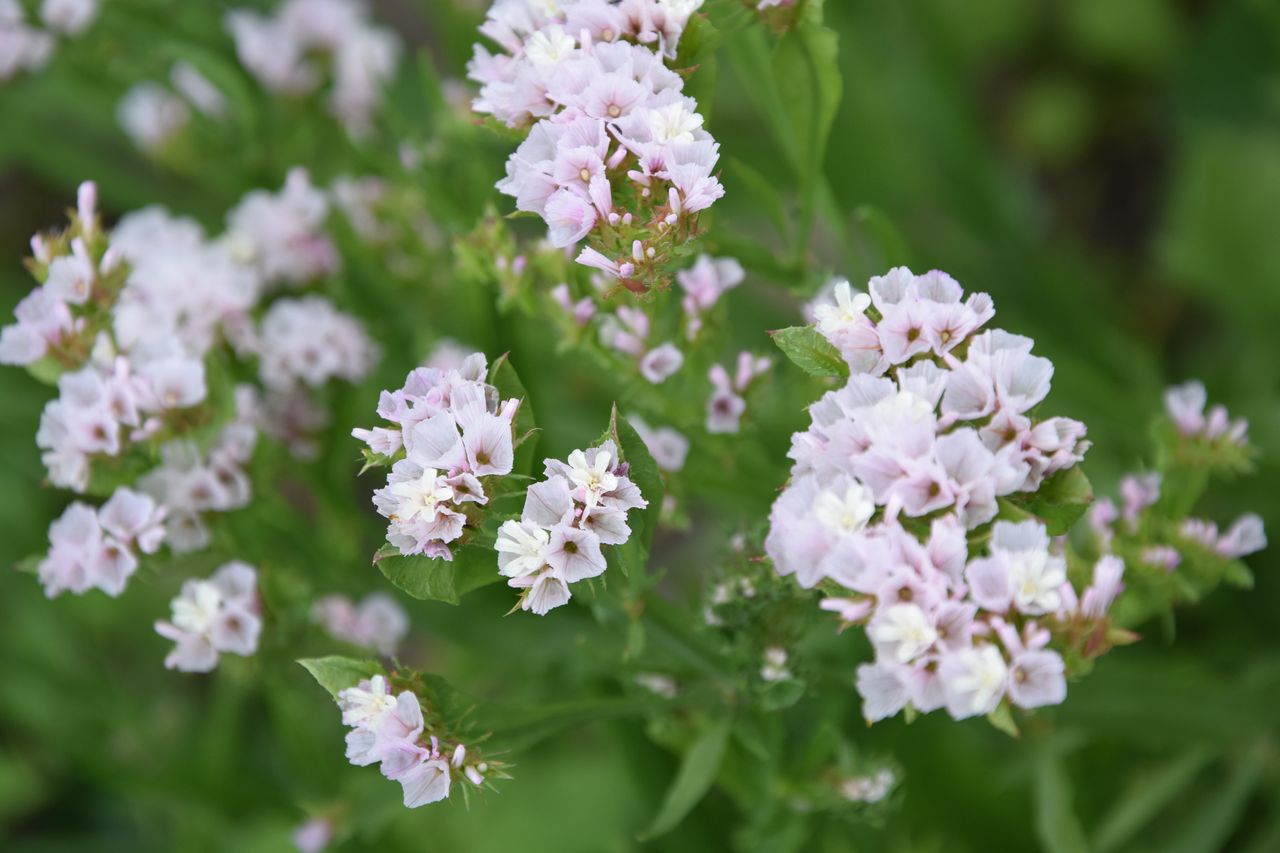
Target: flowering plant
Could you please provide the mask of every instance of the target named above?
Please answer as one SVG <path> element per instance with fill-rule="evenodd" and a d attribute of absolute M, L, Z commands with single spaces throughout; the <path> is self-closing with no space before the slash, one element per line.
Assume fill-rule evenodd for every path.
<path fill-rule="evenodd" d="M 1272 849 L 1278 677 L 1270 644 L 1276 419 L 1270 236 L 1275 149 L 1237 112 L 1266 48 L 1255 38 L 1231 58 L 1143 6 L 1140 43 L 1124 42 L 1121 13 L 1091 8 L 990 15 L 804 0 L 441 0 L 425 4 L 327 0 L 177 4 L 164 0 L 0 0 L 0 179 L 8 205 L 0 223 L 0 441 L 5 442 L 0 630 L 8 664 L 1 691 L 0 831 L 39 846 L 148 849 L 441 849 L 890 850 L 953 845 L 998 849 Z M 1265 13 L 1253 10 L 1216 25 L 1213 33 L 1265 32 Z M 1171 54 L 1232 74 L 1167 74 Z M 64 226 L 48 208 L 75 199 Z M 1204 103 L 1227 104 L 1197 130 Z"/>

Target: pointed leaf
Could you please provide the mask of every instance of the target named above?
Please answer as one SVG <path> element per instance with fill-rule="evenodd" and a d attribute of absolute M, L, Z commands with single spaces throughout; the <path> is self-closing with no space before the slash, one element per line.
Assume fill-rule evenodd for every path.
<path fill-rule="evenodd" d="M 455 549 L 452 561 L 421 556 L 402 556 L 393 547 L 389 553 L 384 546 L 375 559 L 375 563 L 386 578 L 404 592 L 417 599 L 441 601 L 456 605 L 460 603 L 461 596 L 475 589 L 502 580 L 497 571 L 496 552 L 474 544 Z"/>
<path fill-rule="evenodd" d="M 648 829 L 640 836 L 641 840 L 650 840 L 674 829 L 701 800 L 710 788 L 720 768 L 733 725 L 733 718 L 728 715 L 722 715 L 695 741 L 685 756 L 657 814 Z"/>
<path fill-rule="evenodd" d="M 850 370 L 837 349 L 812 326 L 785 328 L 771 333 L 772 340 L 789 359 L 807 373 L 813 376 L 847 378 Z"/>
<path fill-rule="evenodd" d="M 1027 496 L 1019 495 L 1010 498 L 1011 502 L 1042 520 L 1050 535 L 1064 535 L 1085 512 L 1094 499 L 1092 485 L 1078 465 L 1058 472 L 1044 481 L 1036 492 Z"/>
<path fill-rule="evenodd" d="M 326 656 L 328 657 L 300 659 L 296 661 L 309 672 L 317 682 L 336 698 L 340 691 L 354 686 L 361 681 L 383 673 L 383 668 L 375 661 L 354 659 L 340 656 Z"/>
<path fill-rule="evenodd" d="M 638 578 L 643 576 L 653 538 L 659 522 L 665 489 L 659 470 L 642 438 L 625 418 L 619 414 L 615 405 L 612 414 L 608 437 L 612 438 L 618 447 L 621 461 L 628 465 L 628 476 L 635 484 L 648 504 L 644 509 L 628 512 L 628 521 L 633 534 L 623 545 L 607 549 L 606 555 L 616 562 L 625 576 Z"/>

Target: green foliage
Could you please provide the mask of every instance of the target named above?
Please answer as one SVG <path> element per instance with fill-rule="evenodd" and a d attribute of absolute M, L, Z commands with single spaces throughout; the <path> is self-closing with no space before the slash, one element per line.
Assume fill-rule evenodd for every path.
<path fill-rule="evenodd" d="M 364 661 L 338 656 L 328 656 L 320 658 L 301 659 L 297 662 L 326 690 L 334 697 L 341 691 L 354 686 L 361 681 L 383 673 L 382 667 L 374 661 Z"/>
<path fill-rule="evenodd" d="M 705 2 L 676 58 L 721 148 L 725 196 L 707 216 L 698 249 L 741 259 L 749 278 L 709 315 L 700 344 L 685 346 L 677 289 L 606 304 L 641 306 L 655 318 L 650 342 L 677 341 L 687 353 L 684 369 L 657 387 L 546 301 L 555 283 L 591 293 L 586 274 L 548 252 L 517 273 L 510 262 L 544 232 L 536 219 L 511 219 L 492 186 L 523 133 L 468 116 L 451 81 L 463 79 L 481 9 L 452 0 L 399 4 L 386 18 L 409 44 L 379 120 L 364 139 L 348 139 L 319 96 L 274 97 L 243 69 L 221 19 L 229 7 L 272 4 L 112 0 L 82 37 L 60 39 L 50 67 L 0 83 L 0 175 L 4 188 L 0 298 L 5 315 L 33 284 L 18 264 L 31 232 L 53 225 L 81 179 L 98 179 L 107 219 L 158 203 L 217 232 L 231 203 L 301 163 L 325 186 L 338 174 L 379 176 L 391 189 L 384 210 L 393 235 L 376 247 L 334 225 L 344 269 L 319 287 L 365 321 L 384 354 L 375 376 L 334 396 L 311 459 L 266 436 L 254 461 L 252 506 L 215 520 L 206 552 L 147 556 L 124 594 L 45 597 L 32 574 L 47 548 L 47 526 L 73 498 L 92 503 L 155 462 L 145 455 L 94 468 L 89 496 L 47 489 L 33 438 L 60 365 L 0 371 L 0 566 L 0 635 L 6 670 L 0 699 L 0 848 L 240 852 L 290 849 L 290 832 L 310 815 L 333 821 L 336 850 L 455 850 L 632 850 L 641 834 L 662 850 L 1278 850 L 1276 550 L 1232 561 L 1180 539 L 1175 522 L 1187 513 L 1223 521 L 1253 509 L 1276 529 L 1280 447 L 1277 221 L 1280 175 L 1275 88 L 1280 17 L 1269 3 L 1079 2 L 1063 7 L 1006 0 L 843 3 L 812 0 L 759 15 L 748 0 Z M 859 281 L 896 263 L 942 267 L 997 301 L 996 326 L 1031 336 L 1056 366 L 1051 408 L 1086 422 L 1093 447 L 1081 467 L 1052 478 L 1035 498 L 1001 501 L 1001 518 L 1043 518 L 1056 534 L 1073 525 L 1073 577 L 1088 575 L 1094 555 L 1079 516 L 1143 458 L 1164 477 L 1161 502 L 1120 550 L 1129 592 L 1162 606 L 1120 610 L 1108 641 L 1133 640 L 1071 686 L 1063 707 L 1022 717 L 1018 740 L 980 720 L 958 725 L 937 714 L 865 727 L 850 680 L 870 653 L 857 631 L 836 636 L 812 594 L 777 581 L 757 550 L 768 505 L 788 473 L 787 444 L 819 386 L 849 374 L 838 353 L 802 322 L 800 306 L 834 273 Z M 443 336 L 488 353 L 502 398 L 520 398 L 516 474 L 589 443 L 617 401 L 609 430 L 650 506 L 631 515 L 634 536 L 599 583 L 550 617 L 509 616 L 487 524 L 449 562 L 385 555 L 367 570 L 385 525 L 367 506 L 377 473 L 356 480 L 350 428 L 370 425 L 379 390 L 397 385 Z M 403 810 L 393 783 L 345 763 L 337 711 L 293 663 L 297 658 L 330 694 L 380 670 L 373 662 L 323 656 L 338 644 L 310 620 L 310 603 L 329 593 L 363 596 L 376 588 L 407 605 L 414 629 L 399 655 L 439 714 L 512 763 L 514 781 L 458 807 Z M 261 652 L 200 677 L 163 670 L 166 643 L 150 631 L 181 584 L 235 557 L 258 564 L 267 627 Z M 225 122 L 199 117 L 156 158 L 139 153 L 120 134 L 115 106 L 128 85 L 166 77 L 175 58 L 193 63 L 229 100 Z M 1195 376 L 1251 427 L 1258 454 L 1181 440 L 1162 418 L 1151 458 L 1144 429 L 1165 384 Z M 707 436 L 704 425 L 709 364 L 767 347 L 762 330 L 812 381 L 785 367 L 752 391 L 740 436 Z M 681 431 L 694 445 L 683 472 L 661 472 L 620 411 Z M 853 805 L 837 794 L 837 780 L 883 765 L 888 754 L 900 779 L 887 803 Z M 212 406 L 199 413 L 206 441 L 225 420 L 227 391 L 254 366 L 209 365 Z M 1142 564 L 1139 541 L 1171 541 L 1184 559 L 1174 573 Z M 763 648 L 787 647 L 796 676 L 767 684 L 758 677 Z M 718 581 L 749 582 L 753 596 L 687 603 Z M 638 686 L 639 673 L 670 677 L 674 698 Z M 687 528 L 657 530 L 667 494 Z M 741 532 L 747 548 L 727 555 L 717 544 Z M 364 452 L 360 464 L 383 468 L 395 460 Z M 1013 725 L 1006 705 L 991 723 Z"/>
<path fill-rule="evenodd" d="M 613 440 L 618 448 L 620 461 L 628 466 L 628 477 L 636 484 L 647 503 L 647 507 L 628 513 L 632 534 L 625 544 L 607 549 L 607 559 L 616 563 L 624 576 L 633 578 L 638 585 L 644 575 L 650 549 L 662 510 L 664 487 L 661 475 L 646 445 L 628 421 L 619 414 L 615 403 L 610 420 L 610 425 L 605 437 Z"/>
<path fill-rule="evenodd" d="M 492 549 L 476 545 L 466 545 L 454 549 L 452 560 L 419 556 L 403 556 L 393 545 L 384 545 L 375 556 L 374 563 L 386 578 L 399 589 L 417 599 L 459 605 L 464 594 L 499 581 L 496 554 Z"/>
<path fill-rule="evenodd" d="M 795 364 L 811 376 L 822 377 L 847 378 L 849 374 L 849 367 L 843 360 L 838 350 L 812 326 L 802 326 L 782 329 L 771 333 L 771 337 L 776 346 Z"/>
<path fill-rule="evenodd" d="M 1063 535 L 1084 515 L 1094 498 L 1092 484 L 1078 465 L 1059 471 L 1045 480 L 1037 491 L 1028 495 L 1014 495 L 1007 499 L 1009 503 L 1042 521 L 1050 535 Z"/>
<path fill-rule="evenodd" d="M 709 723 L 686 753 L 654 819 L 641 836 L 642 840 L 654 839 L 669 832 L 677 826 L 705 795 L 713 783 L 720 768 L 733 726 L 733 717 L 722 717 Z"/>

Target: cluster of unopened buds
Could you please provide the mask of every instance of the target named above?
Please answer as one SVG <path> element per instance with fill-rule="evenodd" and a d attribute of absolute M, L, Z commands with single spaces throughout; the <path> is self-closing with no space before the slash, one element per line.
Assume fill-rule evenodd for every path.
<path fill-rule="evenodd" d="M 844 624 L 864 624 L 876 651 L 876 662 L 859 668 L 858 685 L 869 721 L 891 716 L 908 704 L 921 713 L 944 707 L 956 718 L 992 713 L 1006 700 L 1025 709 L 1060 702 L 1065 695 L 1064 652 L 1091 658 L 1108 646 L 1107 609 L 1118 592 L 1124 563 L 1107 557 L 1095 567 L 1093 584 L 1079 596 L 1067 581 L 1065 561 L 1038 520 L 994 521 L 1006 497 L 1035 492 L 1044 479 L 1079 462 L 1086 449 L 1083 424 L 1062 417 L 1035 422 L 1028 412 L 1048 394 L 1053 364 L 1032 354 L 1032 340 L 998 330 L 978 331 L 995 314 L 990 298 L 981 293 L 966 298 L 957 282 L 937 271 L 919 277 L 901 267 L 869 282 L 870 297 L 842 283 L 816 311 L 819 332 L 839 350 L 852 371 L 847 386 L 827 394 L 811 408 L 812 425 L 792 438 L 792 479 L 774 506 L 765 548 L 778 572 L 829 592 L 822 606 L 839 614 Z"/>
<path fill-rule="evenodd" d="M 394 460 L 386 486 L 375 491 L 373 499 L 379 513 L 389 520 L 387 541 L 405 556 L 417 555 L 452 560 L 452 546 L 464 544 L 475 534 L 484 508 L 494 496 L 486 484 L 511 472 L 514 464 L 514 422 L 521 400 L 500 401 L 497 389 L 486 382 L 487 366 L 483 353 L 469 355 L 458 368 L 419 367 L 409 374 L 402 389 L 382 392 L 377 413 L 394 426 L 352 430 L 354 436 L 367 444 L 371 453 L 384 460 Z"/>
<path fill-rule="evenodd" d="M 383 776 L 402 784 L 404 805 L 410 809 L 448 798 L 456 775 L 478 787 L 483 785 L 491 767 L 484 761 L 468 761 L 468 749 L 460 743 L 451 750 L 444 746 L 438 736 L 427 732 L 421 702 L 414 692 L 406 690 L 394 695 L 385 676 L 377 675 L 339 692 L 337 697 L 343 723 L 352 729 L 346 736 L 346 758 L 355 766 L 378 764 Z"/>
<path fill-rule="evenodd" d="M 395 72 L 402 46 L 393 31 L 371 24 L 365 4 L 359 0 L 287 0 L 270 17 L 247 9 L 228 12 L 225 25 L 233 37 L 241 63 L 271 92 L 298 97 L 310 94 L 329 81 L 328 104 L 333 115 L 355 136 L 367 133 L 382 96 L 382 89 Z"/>
<path fill-rule="evenodd" d="M 621 462 L 615 442 L 606 440 L 601 446 L 572 452 L 566 461 L 545 459 L 545 480 L 529 487 L 520 520 L 506 520 L 499 529 L 496 545 L 499 572 L 508 579 L 508 586 L 523 590 L 518 607 L 541 615 L 571 600 L 569 585 L 602 575 L 608 566 L 601 545 L 619 546 L 632 537 L 627 518 L 628 511 L 648 506 L 638 487 L 628 477 L 628 465 Z"/>
<path fill-rule="evenodd" d="M 39 7 L 40 27 L 28 22 L 21 0 L 0 0 L 0 83 L 23 71 L 36 71 L 45 66 L 53 56 L 57 36 L 72 38 L 79 36 L 91 25 L 98 14 L 101 0 L 42 0 Z"/>
<path fill-rule="evenodd" d="M 220 654 L 229 653 L 248 657 L 256 651 L 262 626 L 261 610 L 257 593 L 257 572 L 251 567 L 239 561 L 222 565 L 209 579 L 190 579 L 184 583 L 180 595 L 172 601 L 172 620 L 156 622 L 155 629 L 162 636 L 175 642 L 175 649 L 166 657 L 165 667 L 186 672 L 209 672 L 217 666 Z"/>
<path fill-rule="evenodd" d="M 683 78 L 663 62 L 673 59 L 681 32 L 700 3 L 665 0 L 580 0 L 551 4 L 528 0 L 498 0 L 480 30 L 503 49 L 496 55 L 477 44 L 468 75 L 482 87 L 472 108 L 512 128 L 529 128 L 529 135 L 507 162 L 507 176 L 497 188 L 516 199 L 516 209 L 538 214 L 547 222 L 551 244 L 567 248 L 587 239 L 577 261 L 601 271 L 639 293 L 668 281 L 664 269 L 680 248 L 697 234 L 697 215 L 724 194 L 715 172 L 719 146 L 705 130 L 695 101 L 683 94 Z"/>

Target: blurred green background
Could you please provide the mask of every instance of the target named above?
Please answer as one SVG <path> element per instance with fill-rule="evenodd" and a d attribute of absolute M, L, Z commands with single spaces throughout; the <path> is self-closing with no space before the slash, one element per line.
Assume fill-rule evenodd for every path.
<path fill-rule="evenodd" d="M 818 222 L 808 272 L 837 271 L 858 282 L 894 263 L 946 269 L 968 288 L 993 294 L 1001 326 L 1031 336 L 1056 366 L 1052 408 L 1087 422 L 1094 445 L 1084 466 L 1101 494 L 1141 463 L 1163 387 L 1195 376 L 1250 427 L 1259 452 L 1257 473 L 1214 491 L 1204 513 L 1223 522 L 1252 509 L 1280 534 L 1280 4 L 1266 0 L 827 0 L 826 24 L 838 32 L 843 93 L 824 164 L 831 205 Z M 118 601 L 96 594 L 47 602 L 31 576 L 0 572 L 0 849 L 29 851 L 281 850 L 306 814 L 332 806 L 363 817 L 342 849 L 496 851 L 720 850 L 732 847 L 734 808 L 714 792 L 676 832 L 646 846 L 637 842 L 676 765 L 627 719 L 571 728 L 522 755 L 500 795 L 404 813 L 395 786 L 343 762 L 338 713 L 287 657 L 331 650 L 332 642 L 296 626 L 300 646 L 271 647 L 251 661 L 230 660 L 208 680 L 163 671 L 164 641 L 150 631 L 182 577 L 212 565 L 145 572 Z M 821 824 L 800 850 L 1031 850 L 1280 851 L 1280 562 L 1274 548 L 1249 559 L 1258 580 L 1254 591 L 1223 590 L 1105 659 L 1052 716 L 1052 732 L 1011 740 L 978 721 L 958 725 L 941 715 L 863 729 L 850 700 L 849 731 L 870 753 L 894 755 L 904 771 L 905 795 L 875 825 Z M 448 236 L 468 231 L 511 143 L 452 123 L 443 131 L 413 83 L 396 87 L 387 132 L 364 149 L 270 101 L 237 67 L 215 3 L 108 0 L 102 20 L 41 74 L 0 84 L 0 305 L 6 314 L 32 284 L 19 263 L 31 232 L 58 224 L 79 180 L 98 179 L 109 217 L 157 201 L 217 228 L 223 211 L 252 185 L 278 186 L 285 167 L 303 161 L 320 177 L 380 169 L 397 155 L 388 137 L 443 133 L 445 167 L 421 181 Z M 366 301 L 362 313 L 388 352 L 376 381 L 340 396 L 326 457 L 295 472 L 287 460 L 265 463 L 264 478 L 318 488 L 338 522 L 313 531 L 274 489 L 261 489 L 242 526 L 279 521 L 258 561 L 302 566 L 314 591 L 389 589 L 367 562 L 381 531 L 366 515 L 372 479 L 356 480 L 346 431 L 371 420 L 377 388 L 395 384 L 435 334 L 454 334 L 496 353 L 512 349 L 535 403 L 551 454 L 597 435 L 609 406 L 609 383 L 556 354 L 532 324 L 496 323 L 462 296 L 419 300 L 397 318 Z M 443 670 L 480 696 L 501 673 L 535 673 L 541 684 L 505 683 L 508 694 L 590 690 L 584 647 L 592 629 L 584 611 L 557 621 L 503 620 L 505 592 L 488 588 L 459 608 L 408 601 L 417 631 L 408 662 Z M 750 80 L 751 46 L 735 37 L 718 50 L 718 75 L 699 84 L 711 130 L 722 144 L 727 195 L 716 207 L 716 231 L 782 249 L 767 203 L 743 175 L 763 175 L 792 219 L 791 175 Z M 210 133 L 205 157 L 154 164 L 136 152 L 114 123 L 115 102 L 127 86 L 185 55 L 201 55 L 235 87 L 239 122 L 233 135 Z M 48 390 L 14 369 L 0 375 L 0 564 L 38 552 L 67 497 L 45 488 L 32 437 Z M 427 56 L 441 78 L 461 78 L 483 3 L 385 1 L 370 5 Z M 798 409 L 776 412 L 755 440 L 777 461 L 774 480 L 737 505 L 704 508 L 692 531 L 663 541 L 656 555 L 674 570 L 703 544 L 699 533 L 761 517 L 782 477 L 787 433 L 801 422 Z M 729 309 L 737 347 L 767 348 L 763 332 L 799 316 L 782 283 L 756 269 Z M 361 260 L 350 256 L 340 294 L 361 305 Z"/>

